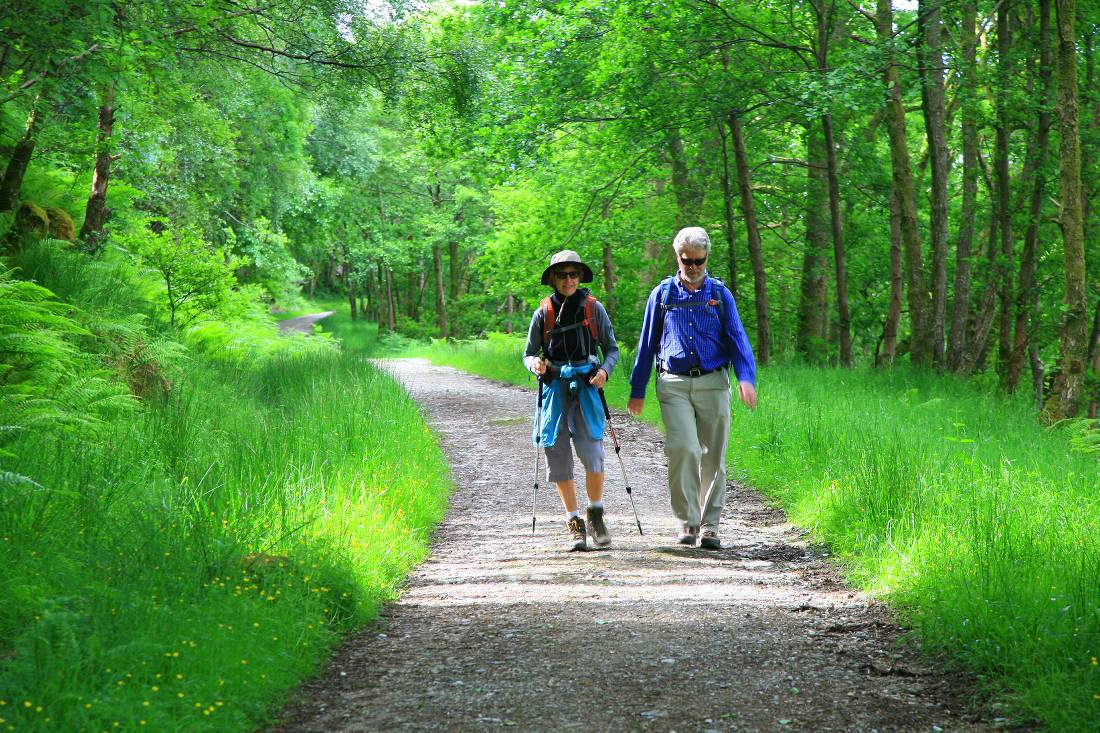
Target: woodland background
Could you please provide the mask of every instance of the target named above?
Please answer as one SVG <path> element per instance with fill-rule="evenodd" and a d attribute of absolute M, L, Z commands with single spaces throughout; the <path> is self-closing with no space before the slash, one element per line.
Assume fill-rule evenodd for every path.
<path fill-rule="evenodd" d="M 575 247 L 599 271 L 593 290 L 605 301 L 626 344 L 635 339 L 641 304 L 654 283 L 672 269 L 668 243 L 680 225 L 702 224 L 717 245 L 710 269 L 734 290 L 761 362 L 793 356 L 816 364 L 890 363 L 898 359 L 984 378 L 1006 391 L 1027 390 L 1055 416 L 1077 414 L 1095 403 L 1098 323 L 1096 194 L 1100 123 L 1096 5 L 1070 2 L 921 2 L 902 11 L 889 3 L 779 2 L 729 3 L 695 0 L 669 3 L 515 2 L 409 5 L 318 3 L 10 3 L 4 15 L 2 139 L 9 159 L 0 190 L 0 210 L 24 209 L 18 230 L 49 226 L 40 207 L 70 213 L 77 246 L 90 254 L 118 246 L 156 268 L 172 257 L 224 263 L 227 288 L 277 302 L 303 290 L 341 292 L 359 316 L 413 337 L 462 337 L 522 327 L 540 294 L 537 276 L 551 252 Z M 217 312 L 196 293 L 167 299 L 172 323 Z"/>
<path fill-rule="evenodd" d="M 0 730 L 257 730 L 346 633 L 370 619 L 424 554 L 451 487 L 438 442 L 402 389 L 362 357 L 415 351 L 496 377 L 528 382 L 516 353 L 543 288 L 538 278 L 554 251 L 575 248 L 597 273 L 592 292 L 606 305 L 629 364 L 646 296 L 675 267 L 670 242 L 680 226 L 704 225 L 715 244 L 709 269 L 732 289 L 761 367 L 761 409 L 735 420 L 732 469 L 833 550 L 852 581 L 891 602 L 927 649 L 968 670 L 1017 717 L 1057 730 L 1095 731 L 1100 717 L 1100 430 L 1100 245 L 1100 3 L 1069 0 L 930 1 L 752 0 L 412 2 L 289 0 L 180 2 L 13 0 L 0 10 L 0 568 Z M 332 308 L 328 337 L 280 336 L 274 319 Z M 622 406 L 625 382 L 617 371 L 608 397 Z"/>

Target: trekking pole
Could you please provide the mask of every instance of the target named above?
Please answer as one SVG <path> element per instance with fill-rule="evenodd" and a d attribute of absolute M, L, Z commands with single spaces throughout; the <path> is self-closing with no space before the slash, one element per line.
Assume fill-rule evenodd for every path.
<path fill-rule="evenodd" d="M 610 412 L 603 388 L 601 386 L 598 390 L 607 422 L 612 438 L 617 458 L 622 472 L 627 495 L 633 511 L 640 537 L 643 534 L 642 528 L 632 496 L 632 489 L 628 480 L 621 454 L 621 447 L 612 421 Z"/>
<path fill-rule="evenodd" d="M 535 513 L 537 496 L 539 485 L 539 467 L 541 456 L 541 417 L 543 402 L 543 382 L 542 375 L 538 375 L 537 382 L 538 395 L 537 402 L 537 413 L 535 429 L 536 441 L 536 458 L 533 489 L 532 504 L 532 533 L 534 536 L 535 530 L 536 518 Z"/>

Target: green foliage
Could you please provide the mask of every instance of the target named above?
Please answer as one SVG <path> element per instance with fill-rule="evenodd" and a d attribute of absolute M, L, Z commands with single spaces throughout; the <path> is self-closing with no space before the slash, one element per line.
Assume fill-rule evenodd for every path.
<path fill-rule="evenodd" d="M 284 698 L 344 633 L 373 616 L 382 601 L 392 598 L 405 571 L 426 553 L 429 529 L 440 516 L 449 485 L 438 445 L 400 386 L 355 354 L 342 355 L 323 349 L 256 359 L 242 367 L 216 367 L 194 359 L 169 396 L 79 442 L 55 431 L 35 431 L 12 446 L 17 457 L 7 464 L 24 479 L 23 490 L 13 492 L 8 473 L 0 476 L 0 549 L 0 679 L 5 719 L 20 730 L 100 730 L 118 721 L 123 729 L 214 731 L 255 730 L 269 722 L 272 701 Z"/>
<path fill-rule="evenodd" d="M 1094 455 L 1100 460 L 1100 430 L 1095 419 L 1087 418 L 1074 418 L 1060 421 L 1051 426 L 1051 429 L 1064 429 L 1068 435 L 1070 445 L 1074 450 Z"/>
<path fill-rule="evenodd" d="M 3 447 L 29 430 L 72 428 L 93 428 L 101 425 L 103 420 L 134 407 L 125 388 L 105 370 L 79 352 L 73 342 L 74 337 L 89 334 L 69 316 L 71 308 L 57 301 L 50 291 L 32 283 L 13 280 L 9 271 L 0 273 L 0 456 L 13 457 L 12 453 Z"/>
<path fill-rule="evenodd" d="M 118 237 L 119 244 L 135 254 L 146 265 L 159 275 L 164 286 L 162 305 L 172 326 L 186 327 L 200 320 L 213 319 L 232 315 L 233 300 L 231 294 L 236 281 L 232 271 L 243 264 L 242 260 L 230 259 L 221 249 L 213 247 L 203 240 L 198 232 L 185 228 L 172 228 L 162 222 L 149 221 L 125 235 Z"/>
<path fill-rule="evenodd" d="M 793 521 L 831 544 L 848 567 L 851 579 L 898 604 L 926 648 L 950 655 L 975 670 L 1026 715 L 1041 719 L 1053 730 L 1089 730 L 1094 719 L 1096 670 L 1088 661 L 1100 648 L 1097 528 L 1100 524 L 1096 462 L 1071 452 L 1067 435 L 1038 427 L 1024 400 L 996 399 L 973 390 L 957 380 L 909 370 L 845 373 L 803 368 L 776 368 L 763 371 L 760 409 L 737 420 L 731 442 L 731 468 L 783 504 Z"/>
<path fill-rule="evenodd" d="M 286 234 L 272 230 L 270 222 L 261 216 L 249 226 L 243 227 L 239 236 L 231 230 L 226 231 L 229 250 L 239 253 L 244 261 L 244 279 L 259 282 L 272 299 L 284 303 L 295 295 L 310 273 L 306 267 L 293 258 L 288 248 L 289 240 Z"/>

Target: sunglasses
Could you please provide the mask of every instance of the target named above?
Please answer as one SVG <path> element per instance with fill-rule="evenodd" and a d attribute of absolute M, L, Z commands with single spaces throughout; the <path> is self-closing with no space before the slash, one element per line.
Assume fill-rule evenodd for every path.
<path fill-rule="evenodd" d="M 566 271 L 558 271 L 554 273 L 554 276 L 558 278 L 563 280 L 568 279 L 578 279 L 581 277 L 581 273 L 579 271 L 571 270 Z"/>
<path fill-rule="evenodd" d="M 679 259 L 682 264 L 686 266 L 701 266 L 707 262 L 708 256 L 703 257 L 694 259 L 681 256 Z"/>

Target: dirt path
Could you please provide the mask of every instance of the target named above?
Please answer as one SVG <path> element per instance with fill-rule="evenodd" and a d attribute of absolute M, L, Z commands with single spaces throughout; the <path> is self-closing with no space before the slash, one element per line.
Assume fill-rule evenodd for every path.
<path fill-rule="evenodd" d="M 327 311 L 288 319 L 281 321 L 278 325 L 281 333 L 285 333 L 292 331 L 298 331 L 307 334 L 312 333 L 313 324 L 333 314 L 335 311 Z"/>
<path fill-rule="evenodd" d="M 679 731 L 988 731 L 1012 727 L 987 709 L 967 710 L 967 685 L 935 671 L 902 645 L 886 610 L 844 585 L 819 549 L 808 547 L 802 534 L 748 488 L 732 486 L 723 520 L 723 550 L 713 553 L 674 545 L 675 524 L 668 507 L 662 437 L 656 429 L 618 414 L 616 420 L 645 536 L 638 537 L 616 462 L 609 462 L 606 500 L 613 540 L 611 549 L 567 554 L 563 513 L 553 488 L 541 480 L 535 536 L 529 531 L 534 454 L 529 440 L 533 394 L 412 359 L 388 364 L 422 406 L 450 458 L 457 490 L 434 540 L 432 556 L 410 576 L 406 592 L 370 628 L 348 640 L 323 673 L 300 690 L 276 731 Z"/>

